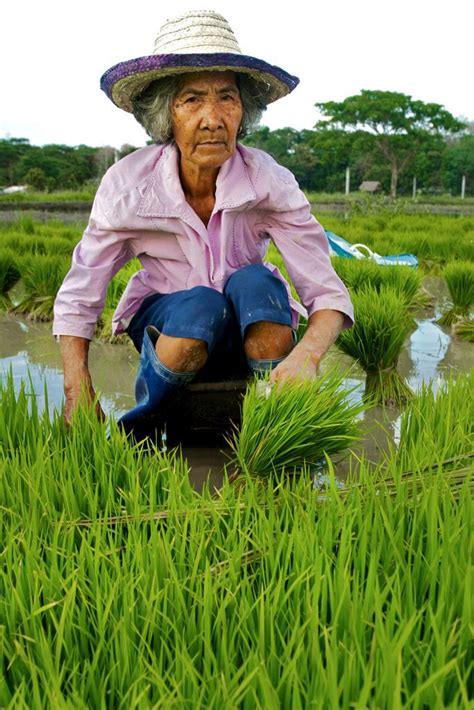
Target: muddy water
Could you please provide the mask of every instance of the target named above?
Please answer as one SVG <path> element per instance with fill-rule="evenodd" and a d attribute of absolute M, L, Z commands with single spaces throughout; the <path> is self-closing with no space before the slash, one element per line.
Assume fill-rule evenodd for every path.
<path fill-rule="evenodd" d="M 58 346 L 51 334 L 50 324 L 34 323 L 25 318 L 0 314 L 0 377 L 4 380 L 10 370 L 17 389 L 21 383 L 30 381 L 37 396 L 40 409 L 44 408 L 44 383 L 47 387 L 50 411 L 61 408 L 63 399 L 61 363 Z M 431 277 L 425 280 L 425 287 L 436 300 L 436 306 L 416 318 L 416 328 L 408 338 L 398 367 L 414 390 L 418 390 L 423 382 L 431 382 L 436 389 L 450 371 L 469 371 L 474 365 L 474 349 L 472 344 L 453 339 L 448 329 L 439 327 L 435 321 L 447 301 L 447 292 L 441 279 Z M 138 355 L 131 346 L 91 343 L 90 366 L 95 387 L 100 393 L 104 411 L 117 417 L 134 405 L 134 384 Z M 400 411 L 390 409 L 372 408 L 364 414 L 364 439 L 356 449 L 369 460 L 377 461 L 393 440 L 397 441 Z M 220 486 L 226 453 L 213 449 L 186 449 L 183 451 L 191 466 L 191 480 L 199 490 L 210 473 L 209 485 Z M 364 374 L 351 360 L 332 348 L 326 359 L 326 367 L 337 361 L 342 367 L 352 368 L 346 385 L 354 388 L 353 397 L 362 398 L 365 380 Z M 347 460 L 343 460 L 337 465 L 338 475 L 343 477 L 347 470 Z"/>

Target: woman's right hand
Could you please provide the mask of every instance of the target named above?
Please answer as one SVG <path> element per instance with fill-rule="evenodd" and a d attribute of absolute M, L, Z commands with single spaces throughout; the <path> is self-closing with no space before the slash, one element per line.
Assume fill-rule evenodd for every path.
<path fill-rule="evenodd" d="M 64 377 L 64 390 L 66 400 L 64 410 L 64 419 L 67 426 L 71 425 L 74 412 L 79 408 L 90 407 L 95 401 L 95 411 L 99 420 L 103 421 L 105 416 L 99 402 L 96 397 L 88 367 L 88 356 L 90 341 L 78 336 L 65 336 L 61 335 L 59 339 L 63 363 Z"/>
<path fill-rule="evenodd" d="M 74 414 L 78 408 L 86 408 L 91 407 L 95 402 L 95 413 L 100 421 L 105 421 L 105 415 L 102 409 L 93 387 L 91 378 L 89 372 L 87 374 L 78 378 L 71 382 L 65 380 L 64 389 L 65 395 L 64 420 L 67 426 L 71 425 Z"/>

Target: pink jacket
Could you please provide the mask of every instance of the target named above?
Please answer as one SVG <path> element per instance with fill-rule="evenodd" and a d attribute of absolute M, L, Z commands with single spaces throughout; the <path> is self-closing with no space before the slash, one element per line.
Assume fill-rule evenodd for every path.
<path fill-rule="evenodd" d="M 103 308 L 108 283 L 124 264 L 136 256 L 143 267 L 130 280 L 114 314 L 113 329 L 115 333 L 124 332 L 144 298 L 155 292 L 169 293 L 202 285 L 222 291 L 230 273 L 249 263 L 262 263 L 284 281 L 277 268 L 264 260 L 270 238 L 281 253 L 289 274 L 304 307 L 289 296 L 296 328 L 299 314 L 307 316 L 321 309 L 334 309 L 346 314 L 345 327 L 350 327 L 353 319 L 353 308 L 347 290 L 331 266 L 327 240 L 323 229 L 310 213 L 310 206 L 291 172 L 278 164 L 266 153 L 239 145 L 235 153 L 224 163 L 217 178 L 215 206 L 207 228 L 185 200 L 178 173 L 178 153 L 174 144 L 146 146 L 121 160 L 106 173 L 97 193 L 88 225 L 73 254 L 72 265 L 59 291 L 55 302 L 53 331 L 55 335 L 74 335 L 92 339 L 96 322 Z"/>

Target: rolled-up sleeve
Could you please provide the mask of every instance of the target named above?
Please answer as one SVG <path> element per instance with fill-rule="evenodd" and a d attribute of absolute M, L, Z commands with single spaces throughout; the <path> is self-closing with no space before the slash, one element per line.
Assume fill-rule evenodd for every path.
<path fill-rule="evenodd" d="M 69 335 L 78 336 L 92 340 L 97 320 L 103 310 L 108 284 L 114 275 L 132 258 L 127 245 L 126 232 L 111 230 L 98 192 L 92 211 L 90 220 L 81 240 L 74 250 L 71 267 L 57 294 L 54 307 L 53 335 Z"/>
<path fill-rule="evenodd" d="M 311 214 L 309 205 L 303 195 L 299 206 L 285 212 L 276 212 L 265 217 L 265 224 L 260 225 L 272 240 L 282 256 L 285 266 L 299 296 L 308 313 L 308 317 L 318 310 L 329 309 L 340 311 L 345 316 L 343 328 L 351 328 L 354 318 L 353 308 L 348 291 L 331 264 L 328 241 L 323 228 Z"/>

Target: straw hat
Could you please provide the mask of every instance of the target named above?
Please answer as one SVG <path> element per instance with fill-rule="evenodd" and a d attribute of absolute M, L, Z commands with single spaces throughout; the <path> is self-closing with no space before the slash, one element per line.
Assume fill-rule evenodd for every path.
<path fill-rule="evenodd" d="M 222 15 L 210 10 L 188 12 L 176 18 L 170 19 L 160 28 L 152 55 L 145 56 L 119 63 L 107 70 L 101 78 L 101 88 L 118 107 L 132 113 L 132 100 L 145 90 L 152 81 L 167 76 L 199 71 L 229 70 L 246 74 L 252 77 L 259 90 L 259 96 L 266 105 L 291 92 L 299 84 L 299 79 L 279 68 L 254 57 L 243 55 L 234 34 L 227 21 Z"/>

